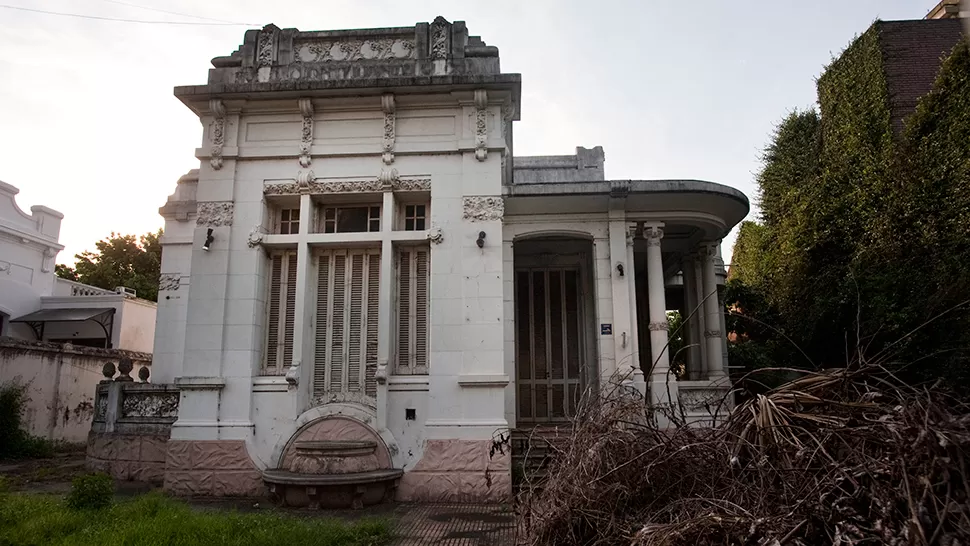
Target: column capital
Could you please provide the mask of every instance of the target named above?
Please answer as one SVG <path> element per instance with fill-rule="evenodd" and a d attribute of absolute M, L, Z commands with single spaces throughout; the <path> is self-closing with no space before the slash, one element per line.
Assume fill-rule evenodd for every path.
<path fill-rule="evenodd" d="M 643 226 L 643 236 L 646 240 L 648 246 L 660 246 L 664 233 L 664 223 L 645 223 Z"/>
<path fill-rule="evenodd" d="M 717 255 L 720 241 L 704 241 L 699 244 L 697 252 L 697 257 L 702 260 L 713 260 Z"/>

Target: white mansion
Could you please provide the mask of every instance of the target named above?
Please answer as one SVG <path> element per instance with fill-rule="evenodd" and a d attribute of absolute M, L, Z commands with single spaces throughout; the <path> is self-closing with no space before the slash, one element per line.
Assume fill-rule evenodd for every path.
<path fill-rule="evenodd" d="M 229 56 L 213 58 L 207 84 L 175 88 L 175 96 L 200 117 L 204 130 L 198 168 L 183 177 L 161 212 L 166 220 L 152 380 L 156 384 L 174 384 L 181 396 L 166 445 L 165 487 L 180 494 L 255 495 L 269 489 L 291 504 L 371 503 L 392 493 L 400 500 L 482 501 L 506 498 L 511 492 L 510 454 L 491 450 L 496 434 L 567 420 L 583 392 L 619 376 L 656 403 L 675 406 L 698 418 L 707 412 L 706 400 L 728 390 L 724 317 L 716 292 L 724 277 L 718 243 L 749 211 L 748 199 L 736 189 L 696 180 L 606 180 L 602 148 L 579 148 L 570 156 L 513 157 L 514 122 L 519 119 L 521 75 L 500 72 L 498 49 L 469 34 L 464 23 L 440 19 L 410 27 L 308 32 L 271 26 L 246 32 L 243 45 Z M 686 366 L 672 374 L 667 350 L 667 309 L 688 314 Z"/>

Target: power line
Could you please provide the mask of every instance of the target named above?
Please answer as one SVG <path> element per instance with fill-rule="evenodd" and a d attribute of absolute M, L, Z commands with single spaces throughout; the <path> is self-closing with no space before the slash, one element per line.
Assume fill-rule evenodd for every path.
<path fill-rule="evenodd" d="M 49 11 L 0 4 L 0 8 L 10 9 L 52 15 L 98 20 L 120 22 L 149 24 L 170 25 L 216 26 L 252 26 L 247 24 L 235 23 L 203 22 L 188 22 L 166 21 L 142 20 L 106 17 L 78 14 Z"/>
<path fill-rule="evenodd" d="M 116 0 L 101 0 L 108 3 L 126 6 L 162 13 L 203 20 L 219 22 L 229 24 L 256 26 L 260 26 L 255 24 L 241 23 L 219 19 L 195 15 L 182 13 L 160 9 Z"/>

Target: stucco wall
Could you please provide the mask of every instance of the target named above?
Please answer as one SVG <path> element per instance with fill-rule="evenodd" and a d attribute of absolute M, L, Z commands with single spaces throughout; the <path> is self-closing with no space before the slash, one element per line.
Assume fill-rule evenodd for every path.
<path fill-rule="evenodd" d="M 133 359 L 134 369 L 131 374 L 137 381 L 137 372 L 141 366 L 151 366 L 151 355 L 127 351 L 96 349 L 55 344 L 23 341 L 10 338 L 0 338 L 0 384 L 11 382 L 26 386 L 28 398 L 24 414 L 25 422 L 31 434 L 51 439 L 73 442 L 86 441 L 93 417 L 95 389 L 103 378 L 102 369 L 106 362 L 118 363 L 120 358 L 127 357 Z"/>
<path fill-rule="evenodd" d="M 153 349 L 156 318 L 156 306 L 149 301 L 134 299 L 127 299 L 123 301 L 122 314 L 122 322 L 120 330 L 120 338 L 117 348 L 133 351 L 151 353 Z"/>
<path fill-rule="evenodd" d="M 0 180 L 0 313 L 6 316 L 0 334 L 26 338 L 32 337 L 30 329 L 16 324 L 8 324 L 8 320 L 39 309 L 40 297 L 52 294 L 54 278 L 53 270 L 55 257 L 63 247 L 58 242 L 59 231 L 62 214 L 42 206 L 32 206 L 30 215 L 20 209 L 16 202 L 17 188 Z"/>

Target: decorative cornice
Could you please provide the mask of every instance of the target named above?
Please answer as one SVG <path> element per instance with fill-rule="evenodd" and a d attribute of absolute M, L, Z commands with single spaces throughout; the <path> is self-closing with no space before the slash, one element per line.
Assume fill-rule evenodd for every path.
<path fill-rule="evenodd" d="M 501 220 L 504 215 L 504 202 L 501 196 L 467 196 L 462 198 L 463 206 L 463 219 L 473 221 L 471 222 L 482 221 Z"/>
<path fill-rule="evenodd" d="M 201 226 L 217 227 L 222 226 L 231 226 L 233 222 L 234 210 L 234 203 L 231 201 L 216 201 L 212 202 L 198 202 L 196 225 Z"/>
<path fill-rule="evenodd" d="M 225 142 L 226 109 L 222 101 L 218 99 L 211 99 L 209 102 L 209 108 L 214 117 L 212 135 L 212 144 L 210 154 L 210 164 L 213 169 L 218 170 L 222 168 L 223 164 L 223 149 Z"/>
<path fill-rule="evenodd" d="M 382 162 L 387 165 L 393 164 L 394 156 L 393 152 L 396 138 L 396 108 L 394 95 L 390 93 L 382 95 L 382 110 L 384 113 L 384 130 L 382 146 Z"/>
<path fill-rule="evenodd" d="M 661 322 L 650 322 L 647 328 L 651 331 L 668 331 L 669 327 L 669 324 L 666 320 Z"/>
<path fill-rule="evenodd" d="M 268 184 L 264 186 L 264 195 L 332 194 L 345 193 L 375 193 L 384 191 L 386 184 L 379 178 L 372 179 L 316 181 L 319 179 L 308 180 L 305 186 L 301 187 L 299 183 Z M 430 191 L 431 185 L 430 178 L 397 178 L 390 181 L 390 190 L 403 192 L 418 191 Z M 312 176 L 312 171 L 307 173 L 300 173 L 305 176 Z"/>
<path fill-rule="evenodd" d="M 299 106 L 302 117 L 302 128 L 300 148 L 300 156 L 299 160 L 300 164 L 303 168 L 309 167 L 311 163 L 311 151 L 313 136 L 313 125 L 314 107 L 310 98 L 301 98 L 299 101 Z"/>
<path fill-rule="evenodd" d="M 487 146 L 487 91 L 484 89 L 476 89 L 474 92 L 474 102 L 476 110 L 475 135 L 475 156 L 478 161 L 485 161 L 488 153 Z"/>

